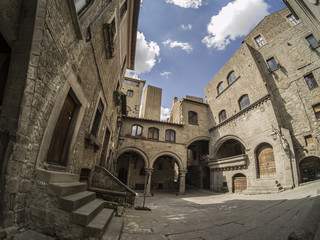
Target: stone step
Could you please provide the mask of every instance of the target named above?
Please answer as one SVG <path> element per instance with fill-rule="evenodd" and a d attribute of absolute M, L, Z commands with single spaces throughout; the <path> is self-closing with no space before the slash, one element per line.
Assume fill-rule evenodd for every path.
<path fill-rule="evenodd" d="M 103 234 L 104 234 L 105 230 L 113 217 L 114 210 L 105 208 L 101 210 L 85 228 L 84 231 L 84 236 L 90 237 L 92 238 L 96 238 L 100 239 Z"/>
<path fill-rule="evenodd" d="M 99 199 L 96 199 L 94 200 L 72 212 L 72 222 L 80 225 L 85 226 L 103 209 L 104 205 L 104 201 Z"/>
<path fill-rule="evenodd" d="M 42 169 L 37 169 L 36 176 L 36 180 L 39 181 L 44 182 L 49 184 L 54 183 L 60 183 L 75 182 L 79 181 L 79 175 L 75 174 L 68 173 L 64 172 L 50 171 Z"/>
<path fill-rule="evenodd" d="M 59 208 L 67 211 L 71 212 L 76 209 L 81 207 L 86 204 L 94 200 L 95 198 L 95 193 L 93 192 L 88 191 L 85 191 L 81 192 L 63 197 L 59 198 L 58 200 Z"/>
<path fill-rule="evenodd" d="M 284 190 L 274 189 L 258 189 L 250 188 L 246 190 L 241 193 L 248 195 L 261 194 L 265 194 L 278 193 Z"/>
<path fill-rule="evenodd" d="M 101 239 L 102 240 L 119 240 L 121 236 L 123 228 L 124 221 L 123 219 L 118 217 L 114 217 L 110 223 L 105 233 Z"/>
<path fill-rule="evenodd" d="M 57 196 L 62 197 L 69 195 L 70 195 L 84 191 L 88 190 L 87 189 L 87 184 L 78 182 L 71 182 L 67 183 L 53 183 L 48 185 L 47 192 L 49 194 Z"/>
<path fill-rule="evenodd" d="M 125 208 L 122 206 L 118 206 L 116 212 L 116 216 L 121 217 L 124 212 Z"/>

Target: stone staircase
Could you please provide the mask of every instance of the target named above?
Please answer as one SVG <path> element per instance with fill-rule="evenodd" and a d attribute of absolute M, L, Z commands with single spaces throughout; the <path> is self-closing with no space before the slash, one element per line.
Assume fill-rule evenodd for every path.
<path fill-rule="evenodd" d="M 243 191 L 243 194 L 251 195 L 258 194 L 266 194 L 282 192 L 283 190 L 283 189 L 280 183 L 274 178 L 260 178 L 262 179 L 258 179 L 255 181 L 255 185 L 251 186 L 248 187 L 247 190 Z"/>
<path fill-rule="evenodd" d="M 123 219 L 115 216 L 115 210 L 110 208 L 105 208 L 110 205 L 104 200 L 96 198 L 96 192 L 87 191 L 87 184 L 85 183 L 78 182 L 79 176 L 72 174 L 42 170 L 38 169 L 36 178 L 38 182 L 42 182 L 42 185 L 45 185 L 46 193 L 51 200 L 48 202 L 46 207 L 52 211 L 58 211 L 63 210 L 56 219 L 51 219 L 53 225 L 62 226 L 64 225 L 68 227 L 57 227 L 55 235 L 59 238 L 66 239 L 96 239 L 111 240 L 119 239 L 123 228 Z M 69 230 L 75 234 L 68 234 L 63 231 Z M 48 217 L 44 217 L 43 221 L 48 221 Z M 52 235 L 52 230 L 48 230 L 48 233 Z M 42 227 L 41 231 L 46 232 Z M 60 221 L 65 221 L 64 223 L 58 222 Z"/>

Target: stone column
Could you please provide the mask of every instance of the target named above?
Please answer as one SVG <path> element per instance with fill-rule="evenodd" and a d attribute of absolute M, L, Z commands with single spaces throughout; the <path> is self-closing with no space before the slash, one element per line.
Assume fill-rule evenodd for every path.
<path fill-rule="evenodd" d="M 151 196 L 151 179 L 153 178 L 151 178 L 153 170 L 153 168 L 145 168 L 146 177 L 145 184 L 145 190 L 146 196 Z"/>
<path fill-rule="evenodd" d="M 179 190 L 179 194 L 185 194 L 185 182 L 187 170 L 181 170 L 180 173 L 180 183 Z"/>
<path fill-rule="evenodd" d="M 128 167 L 127 180 L 127 186 L 131 188 L 133 187 L 131 185 L 133 184 L 131 180 L 131 177 L 133 169 L 133 157 L 131 153 L 130 155 Z"/>

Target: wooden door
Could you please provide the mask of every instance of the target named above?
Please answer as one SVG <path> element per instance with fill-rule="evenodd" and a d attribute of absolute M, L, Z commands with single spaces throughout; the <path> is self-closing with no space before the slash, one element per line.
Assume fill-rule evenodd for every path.
<path fill-rule="evenodd" d="M 108 128 L 107 128 L 104 140 L 102 151 L 100 162 L 100 166 L 105 167 L 107 154 L 109 142 L 110 136 L 110 132 Z M 111 155 L 111 152 L 110 153 Z"/>
<path fill-rule="evenodd" d="M 67 137 L 71 130 L 70 128 L 76 107 L 76 103 L 70 95 L 68 94 L 65 101 L 60 113 L 55 129 L 53 135 L 48 153 L 47 162 L 51 163 L 66 166 L 66 154 L 63 154 L 66 152 L 69 145 L 67 141 Z M 68 139 L 69 142 L 72 139 Z"/>
<path fill-rule="evenodd" d="M 274 158 L 273 147 L 268 144 L 264 144 L 260 146 L 257 152 L 258 164 L 258 175 L 259 177 L 264 176 L 273 176 L 276 172 L 275 162 Z"/>
<path fill-rule="evenodd" d="M 242 176 L 235 176 L 233 179 L 234 194 L 235 193 L 240 193 L 247 189 L 247 181 L 245 176 L 244 175 Z"/>

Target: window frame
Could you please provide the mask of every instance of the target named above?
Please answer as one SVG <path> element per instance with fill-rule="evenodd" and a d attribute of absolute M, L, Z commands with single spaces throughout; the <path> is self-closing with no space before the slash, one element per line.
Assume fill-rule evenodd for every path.
<path fill-rule="evenodd" d="M 270 58 L 266 60 L 266 62 L 269 68 L 268 67 L 269 71 L 273 71 L 279 69 L 279 65 L 274 57 L 270 57 Z M 271 65 L 272 65 L 275 64 L 273 68 L 272 67 Z M 271 62 L 272 64 L 270 64 Z"/>
<path fill-rule="evenodd" d="M 235 74 L 235 71 L 234 70 L 230 72 L 229 73 L 227 76 L 228 85 L 231 85 L 237 78 Z"/>
<path fill-rule="evenodd" d="M 131 136 L 137 137 L 142 136 L 143 132 L 143 127 L 141 125 L 137 124 L 133 124 L 131 128 Z M 138 130 L 140 129 L 140 134 L 138 134 L 139 131 Z"/>
<path fill-rule="evenodd" d="M 217 92 L 219 96 L 225 89 L 224 87 L 224 83 L 222 80 L 217 86 Z"/>
<path fill-rule="evenodd" d="M 104 105 L 100 97 L 97 107 L 96 108 L 96 109 L 94 117 L 92 124 L 90 133 L 95 137 L 97 137 L 99 130 L 104 110 Z"/>
<path fill-rule="evenodd" d="M 254 38 L 255 41 L 258 46 L 258 47 L 262 47 L 262 46 L 266 45 L 266 43 L 264 39 L 260 33 L 259 35 Z"/>
<path fill-rule="evenodd" d="M 127 90 L 126 96 L 129 97 L 131 97 L 132 99 L 134 92 L 133 90 Z"/>
<path fill-rule="evenodd" d="M 76 13 L 79 17 L 80 18 L 83 14 L 93 2 L 94 0 L 73 0 L 76 12 Z M 77 11 L 77 6 L 76 1 L 78 2 L 83 1 L 84 1 L 87 3 L 83 6 L 78 10 Z"/>
<path fill-rule="evenodd" d="M 316 39 L 313 34 L 309 34 L 309 35 L 305 37 L 305 38 L 309 44 L 309 47 L 313 49 L 317 48 L 318 46 L 319 48 L 319 43 Z"/>
<path fill-rule="evenodd" d="M 159 129 L 155 127 L 150 127 L 148 130 L 148 139 L 155 140 L 159 140 Z"/>
<path fill-rule="evenodd" d="M 165 132 L 165 141 L 168 142 L 176 142 L 176 133 L 175 131 L 171 129 L 167 129 Z"/>
<path fill-rule="evenodd" d="M 314 77 L 313 73 L 310 73 L 304 76 L 304 80 L 308 87 L 308 88 L 310 91 L 314 89 L 319 87 L 319 86 L 315 78 Z"/>
<path fill-rule="evenodd" d="M 301 20 L 296 18 L 293 14 L 291 14 L 287 16 L 287 18 L 293 26 L 297 25 L 302 22 L 301 21 Z"/>
<path fill-rule="evenodd" d="M 128 9 L 128 4 L 127 0 L 125 0 L 122 4 L 120 8 L 120 22 L 126 14 Z"/>
<path fill-rule="evenodd" d="M 220 111 L 218 115 L 219 117 L 219 123 L 221 123 L 225 121 L 226 119 L 227 121 L 227 117 L 226 110 L 224 109 Z"/>
<path fill-rule="evenodd" d="M 320 119 L 320 103 L 318 103 L 312 106 L 316 119 Z"/>
<path fill-rule="evenodd" d="M 243 110 L 249 106 L 250 106 L 250 100 L 248 94 L 245 94 L 241 96 L 238 101 L 239 106 L 240 110 Z M 245 103 L 245 105 L 242 104 L 242 100 L 245 99 L 243 103 Z"/>
<path fill-rule="evenodd" d="M 197 112 L 193 111 L 188 111 L 188 123 L 194 125 L 198 125 L 198 116 Z"/>

